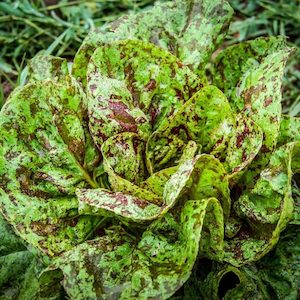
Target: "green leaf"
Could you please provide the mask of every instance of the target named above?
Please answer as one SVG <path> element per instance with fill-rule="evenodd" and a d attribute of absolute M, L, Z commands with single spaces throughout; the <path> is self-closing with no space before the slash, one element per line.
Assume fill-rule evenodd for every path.
<path fill-rule="evenodd" d="M 106 231 L 106 235 L 100 238 L 83 244 L 66 253 L 48 268 L 48 272 L 58 269 L 62 269 L 64 286 L 70 298 L 83 299 L 93 299 L 97 298 L 110 299 L 114 298 L 123 299 L 147 299 L 151 298 L 166 299 L 182 286 L 189 276 L 197 256 L 205 212 L 208 206 L 219 206 L 217 199 L 212 198 L 199 201 L 188 201 L 182 210 L 178 224 L 171 214 L 167 214 L 164 218 L 155 222 L 142 234 L 141 238 L 137 238 L 123 231 L 119 228 L 112 228 Z"/>
<path fill-rule="evenodd" d="M 113 169 L 114 173 L 123 178 L 133 183 L 138 184 L 145 179 L 147 174 L 143 158 L 145 150 L 145 142 L 139 138 L 138 134 L 127 132 L 110 137 L 102 146 L 101 150 L 104 162 L 106 167 Z"/>
<path fill-rule="evenodd" d="M 219 160 L 210 155 L 203 154 L 197 156 L 193 159 L 185 161 L 178 169 L 166 184 L 163 196 L 164 196 L 164 204 L 172 204 L 176 198 L 195 199 L 203 199 L 213 197 L 219 200 L 222 206 L 225 216 L 228 216 L 230 211 L 230 199 L 228 183 L 226 172 Z"/>
<path fill-rule="evenodd" d="M 212 3 L 210 0 L 193 1 L 189 0 L 183 1 L 177 1 L 163 3 L 159 3 L 147 11 L 127 16 L 120 19 L 98 30 L 92 31 L 88 36 L 77 53 L 74 60 L 73 73 L 75 77 L 81 80 L 84 85 L 86 84 L 86 73 L 88 61 L 96 48 L 106 43 L 117 40 L 137 39 L 152 43 L 176 55 L 184 64 L 189 65 L 191 69 L 200 73 L 214 51 L 222 41 L 226 34 L 227 30 L 233 11 L 227 2 L 222 0 L 217 0 Z"/>
<path fill-rule="evenodd" d="M 178 112 L 171 116 L 166 123 L 167 124 L 154 132 L 148 141 L 146 154 L 148 170 L 154 172 L 164 168 L 176 165 L 181 157 L 185 148 L 189 141 L 194 141 L 199 148 L 205 152 L 209 152 L 215 147 L 220 151 L 225 149 L 224 145 L 222 150 L 219 144 L 224 143 L 229 139 L 232 129 L 235 124 L 234 115 L 226 98 L 222 92 L 213 86 L 206 86 L 198 92 L 178 110 Z M 218 150 L 214 149 L 215 153 Z"/>
<path fill-rule="evenodd" d="M 212 156 L 208 155 L 200 155 L 191 160 L 187 160 L 179 166 L 177 170 L 164 185 L 164 190 L 161 198 L 156 202 L 148 200 L 146 193 L 140 197 L 135 196 L 137 187 L 130 193 L 122 191 L 114 193 L 110 191 L 102 189 L 77 189 L 77 195 L 79 202 L 79 210 L 81 214 L 88 215 L 113 216 L 119 217 L 126 222 L 133 222 L 142 223 L 151 221 L 166 213 L 176 204 L 177 200 L 183 197 L 188 200 L 191 199 L 204 199 L 212 197 L 216 198 L 221 202 L 225 215 L 228 216 L 230 209 L 230 201 L 228 183 L 225 171 L 219 161 Z"/>
<path fill-rule="evenodd" d="M 285 64 L 292 50 L 286 46 L 283 39 L 269 38 L 271 39 L 258 39 L 233 46 L 223 51 L 216 60 L 215 83 L 228 95 L 233 107 L 237 112 L 241 112 L 245 115 L 251 117 L 254 122 L 262 129 L 264 137 L 260 158 L 254 167 L 259 165 L 263 166 L 268 163 L 268 157 L 275 147 L 279 132 L 281 112 L 281 83 Z"/>
<path fill-rule="evenodd" d="M 219 53 L 214 61 L 213 70 L 213 84 L 220 88 L 232 101 L 232 106 L 237 112 L 244 108 L 243 98 L 242 100 L 234 96 L 235 92 L 241 78 L 251 70 L 257 68 L 262 63 L 266 56 L 286 48 L 286 42 L 284 37 L 260 37 L 253 40 L 242 42 L 229 47 Z"/>
<path fill-rule="evenodd" d="M 1 214 L 0 215 L 0 238 L 1 242 L 0 249 L 0 256 L 2 256 L 6 255 L 15 251 L 22 251 L 26 249 L 21 239 L 14 234 L 12 229 L 9 224 L 5 221 Z"/>
<path fill-rule="evenodd" d="M 82 124 L 85 110 L 85 99 L 80 87 L 70 78 L 64 84 L 60 84 L 47 81 L 27 85 L 13 95 L 3 108 L 1 118 L 0 142 L 1 146 L 0 165 L 0 174 L 1 178 L 0 189 L 0 208 L 8 222 L 12 224 L 20 236 L 26 241 L 50 255 L 61 252 L 80 242 L 91 229 L 96 220 L 92 218 L 78 217 L 77 209 L 78 205 L 75 195 L 76 188 L 98 187 L 84 167 L 86 152 L 85 138 L 86 132 Z"/>
<path fill-rule="evenodd" d="M 279 299 L 296 299 L 299 293 L 300 270 L 299 261 L 300 251 L 299 226 L 289 226 L 283 233 L 275 249 L 263 258 L 257 265 L 258 269 L 257 276 L 259 276 L 264 283 L 272 299 L 276 297 Z"/>
<path fill-rule="evenodd" d="M 89 118 L 89 127 L 95 143 L 100 148 L 105 139 L 122 132 L 135 132 L 143 139 L 147 139 L 150 134 L 164 122 L 166 122 L 165 118 L 177 111 L 185 101 L 189 99 L 202 85 L 201 81 L 188 68 L 183 66 L 175 56 L 151 44 L 139 41 L 124 41 L 107 44 L 96 49 L 88 66 L 88 92 L 90 97 L 88 102 Z"/>
<path fill-rule="evenodd" d="M 253 299 L 296 299 L 299 291 L 300 270 L 298 261 L 300 253 L 298 227 L 296 226 L 289 226 L 283 233 L 275 249 L 268 254 L 255 264 L 247 265 L 238 269 L 229 265 L 214 263 L 212 267 L 202 278 L 194 276 L 187 282 L 190 285 L 196 286 L 202 299 L 235 299 L 240 300 L 248 298 Z M 196 269 L 199 274 L 200 264 Z"/>
<path fill-rule="evenodd" d="M 66 76 L 69 74 L 67 60 L 62 58 L 52 56 L 41 53 L 37 55 L 32 59 L 30 61 L 28 65 L 29 81 L 45 80 L 49 79 L 57 82 L 64 81 Z"/>
<path fill-rule="evenodd" d="M 102 146 L 103 165 L 105 170 L 108 175 L 108 179 L 111 189 L 116 192 L 122 191 L 122 193 L 128 194 L 156 204 L 161 204 L 161 201 L 157 194 L 138 185 L 143 178 L 145 177 L 146 173 L 145 165 L 143 160 L 145 143 L 135 134 L 126 132 L 114 136 L 105 141 Z"/>
<path fill-rule="evenodd" d="M 236 126 L 231 137 L 229 141 L 227 151 L 223 155 L 225 154 L 224 160 L 224 166 L 228 173 L 229 173 L 228 177 L 231 183 L 235 183 L 259 153 L 262 145 L 263 139 L 263 134 L 261 128 L 250 118 L 242 114 L 237 114 Z M 211 152 L 214 154 L 214 151 Z"/>
<path fill-rule="evenodd" d="M 0 251 L 0 299 L 25 299 L 20 297 L 26 278 L 28 270 L 34 259 L 33 254 L 28 251 L 25 246 L 21 238 L 15 235 L 11 227 L 3 218 L 0 213 L 0 238 L 1 242 Z"/>
<path fill-rule="evenodd" d="M 226 241 L 225 249 L 226 253 L 225 260 L 236 266 L 243 264 L 250 261 L 255 261 L 259 259 L 272 249 L 278 241 L 280 233 L 287 225 L 293 215 L 293 210 L 294 204 L 291 192 L 291 181 L 293 173 L 299 173 L 300 169 L 300 163 L 299 156 L 300 146 L 299 142 L 293 142 L 280 147 L 271 155 L 269 164 L 265 169 L 261 171 L 258 179 L 253 188 L 244 192 L 234 204 L 234 209 L 238 216 L 247 221 L 248 225 L 244 224 L 236 236 L 232 239 Z"/>
<path fill-rule="evenodd" d="M 178 166 L 174 167 L 172 167 L 161 170 L 153 174 L 140 184 L 142 188 L 152 192 L 157 195 L 161 198 L 163 197 L 164 188 L 166 183 L 177 170 Z"/>
<path fill-rule="evenodd" d="M 200 296 L 201 294 L 201 299 L 206 300 L 215 300 L 222 299 L 226 300 L 233 299 L 239 300 L 246 299 L 270 300 L 271 299 L 266 292 L 262 282 L 252 271 L 250 268 L 243 268 L 239 269 L 229 265 L 217 264 L 213 264 L 213 267 L 210 273 L 201 281 L 199 279 L 193 284 L 197 284 L 199 291 Z"/>
<path fill-rule="evenodd" d="M 133 222 L 142 223 L 146 221 L 150 221 L 156 219 L 161 213 L 163 209 L 159 206 L 148 201 L 143 198 L 139 198 L 126 194 L 123 192 L 113 192 L 108 190 L 100 189 L 81 189 L 77 191 L 77 195 L 79 203 L 79 213 L 83 215 L 89 215 L 108 216 L 119 217 L 126 222 L 128 221 Z"/>

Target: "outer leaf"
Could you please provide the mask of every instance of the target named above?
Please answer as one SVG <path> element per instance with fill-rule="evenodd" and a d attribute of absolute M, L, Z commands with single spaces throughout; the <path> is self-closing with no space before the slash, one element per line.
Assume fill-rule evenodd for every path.
<path fill-rule="evenodd" d="M 50 81 L 28 85 L 14 95 L 11 99 L 3 108 L 1 117 L 0 156 L 0 174 L 1 178 L 0 189 L 0 208 L 8 221 L 12 224 L 23 239 L 51 255 L 68 249 L 82 240 L 91 229 L 95 220 L 83 217 L 77 218 L 77 202 L 75 197 L 75 189 L 79 187 L 98 187 L 83 167 L 85 156 L 85 131 L 82 125 L 82 121 L 84 113 L 84 95 L 80 92 L 80 88 L 69 78 L 63 85 L 55 84 Z"/>
<path fill-rule="evenodd" d="M 300 143 L 290 143 L 279 148 L 272 154 L 269 165 L 260 173 L 260 177 L 252 190 L 245 192 L 235 204 L 235 208 L 241 216 L 246 217 L 253 222 L 257 222 L 267 224 L 276 224 L 278 221 L 282 212 L 283 206 L 282 201 L 292 201 L 291 196 L 291 178 L 294 172 L 299 172 L 300 165 L 298 156 L 300 152 Z"/>
<path fill-rule="evenodd" d="M 198 253 L 199 242 L 206 209 L 208 205 L 218 205 L 216 199 L 208 199 L 200 201 L 188 201 L 182 210 L 179 225 L 169 213 L 162 219 L 152 224 L 143 234 L 140 240 L 123 232 L 119 228 L 115 230 L 120 234 L 113 232 L 99 239 L 82 244 L 59 259 L 49 270 L 61 269 L 64 276 L 63 284 L 69 296 L 78 299 L 93 299 L 97 298 L 108 299 L 166 299 L 182 286 L 189 276 Z"/>
<path fill-rule="evenodd" d="M 188 68 L 183 66 L 177 58 L 169 53 L 150 44 L 139 41 L 123 41 L 107 44 L 97 49 L 91 58 L 88 68 L 88 89 L 90 96 L 88 108 L 89 112 L 89 127 L 95 143 L 100 148 L 105 139 L 122 132 L 131 132 L 138 133 L 141 139 L 147 139 L 151 132 L 165 122 L 165 118 L 177 111 L 184 102 L 190 98 L 192 94 L 203 86 L 196 76 Z"/>
<path fill-rule="evenodd" d="M 254 279 L 241 269 L 238 269 L 229 265 L 223 265 L 213 264 L 213 269 L 204 280 L 198 281 L 197 282 L 201 298 L 205 300 L 232 299 L 240 300 L 250 298 L 248 299 L 269 300 L 269 299 L 264 292 L 264 290 L 260 287 L 258 279 Z"/>
<path fill-rule="evenodd" d="M 273 252 L 270 253 L 257 263 L 258 270 L 257 274 L 265 284 L 272 299 L 276 297 L 279 299 L 296 299 L 299 294 L 300 268 L 299 262 L 300 252 L 300 246 L 299 226 L 289 226 L 283 234 L 279 242 Z"/>
<path fill-rule="evenodd" d="M 83 215 L 89 215 L 110 216 L 121 217 L 127 221 L 135 222 L 142 223 L 140 222 L 150 221 L 157 218 L 161 213 L 163 209 L 159 206 L 152 203 L 144 199 L 139 198 L 119 192 L 115 193 L 107 190 L 101 189 L 92 189 L 84 190 L 82 189 L 77 191 L 77 195 L 79 202 L 79 212 Z"/>
<path fill-rule="evenodd" d="M 26 250 L 26 249 L 21 239 L 14 234 L 12 229 L 9 224 L 5 221 L 1 214 L 0 215 L 0 238 L 1 242 L 0 249 L 0 256 L 2 256 L 6 255 L 15 251 L 21 251 Z"/>
<path fill-rule="evenodd" d="M 239 82 L 243 76 L 251 70 L 257 68 L 261 62 L 265 59 L 266 56 L 281 50 L 286 47 L 285 37 L 261 37 L 254 40 L 242 42 L 227 48 L 219 53 L 214 62 L 213 77 L 213 83 L 221 89 L 232 101 L 232 106 L 237 111 L 244 109 L 244 104 L 243 99 L 235 98 L 236 88 L 239 84 Z"/>
<path fill-rule="evenodd" d="M 216 61 L 216 69 L 218 70 L 214 76 L 216 83 L 230 96 L 230 100 L 236 110 L 251 117 L 256 124 L 261 127 L 264 135 L 264 139 L 261 154 L 254 167 L 255 168 L 266 165 L 270 154 L 275 148 L 280 126 L 281 108 L 281 82 L 286 61 L 291 51 L 285 44 L 284 39 L 271 38 L 269 39 L 258 39 L 230 47 L 220 54 Z M 228 80 L 221 81 L 228 76 Z M 238 66 L 238 70 L 232 69 Z"/>
<path fill-rule="evenodd" d="M 33 255 L 27 250 L 15 252 L 0 257 L 0 299 L 16 299 L 19 293 L 19 287 L 24 279 L 24 273 L 26 273 L 26 269 L 30 266 L 30 264 L 33 259 Z"/>
<path fill-rule="evenodd" d="M 141 13 L 126 16 L 105 27 L 98 31 L 92 31 L 86 39 L 74 59 L 73 73 L 76 78 L 80 78 L 85 86 L 86 80 L 86 70 L 89 59 L 96 48 L 108 42 L 116 40 L 133 39 L 137 39 L 152 43 L 176 55 L 184 64 L 188 64 L 192 69 L 197 71 L 202 70 L 204 66 L 217 46 L 221 43 L 226 33 L 228 25 L 232 15 L 232 10 L 226 1 L 218 0 L 212 2 L 208 0 L 195 1 L 188 0 L 184 1 L 174 1 L 161 4 L 156 4 L 153 8 Z"/>
<path fill-rule="evenodd" d="M 1 240 L 0 249 L 0 299 L 17 299 L 20 293 L 21 286 L 24 280 L 24 275 L 27 269 L 31 263 L 33 259 L 33 254 L 28 251 L 20 238 L 15 235 L 12 229 L 3 218 L 0 213 L 0 242 Z"/>
<path fill-rule="evenodd" d="M 287 48 L 276 52 L 267 56 L 258 67 L 244 76 L 239 87 L 239 96 L 244 100 L 245 108 L 252 115 L 252 119 L 260 126 L 264 134 L 263 149 L 264 152 L 269 152 L 273 150 L 276 144 L 280 126 L 281 106 L 281 82 L 286 61 L 290 53 L 290 49 Z"/>
<path fill-rule="evenodd" d="M 31 59 L 28 65 L 29 71 L 29 81 L 46 80 L 52 80 L 58 82 L 64 81 L 69 73 L 67 61 L 68 60 L 50 55 L 37 54 L 33 59 Z"/>
<path fill-rule="evenodd" d="M 270 163 L 260 174 L 260 176 L 253 188 L 243 194 L 234 205 L 235 210 L 239 216 L 246 220 L 250 224 L 250 228 L 246 226 L 242 227 L 237 236 L 232 239 L 227 241 L 225 260 L 237 266 L 250 261 L 258 260 L 273 248 L 278 241 L 280 232 L 285 228 L 292 217 L 293 209 L 293 200 L 291 196 L 291 179 L 293 173 L 299 173 L 300 168 L 299 154 L 300 148 L 300 144 L 296 142 L 287 144 L 277 149 L 272 155 L 270 159 Z"/>
<path fill-rule="evenodd" d="M 209 152 L 214 146 L 220 151 L 222 147 L 218 146 L 222 142 L 225 144 L 229 138 L 232 129 L 234 125 L 234 117 L 229 104 L 226 98 L 220 90 L 213 86 L 206 86 L 198 92 L 187 102 L 179 109 L 177 113 L 170 117 L 166 125 L 154 132 L 148 141 L 146 154 L 148 170 L 154 172 L 169 166 L 172 166 L 177 164 L 185 148 L 189 141 L 194 141 L 205 152 Z"/>

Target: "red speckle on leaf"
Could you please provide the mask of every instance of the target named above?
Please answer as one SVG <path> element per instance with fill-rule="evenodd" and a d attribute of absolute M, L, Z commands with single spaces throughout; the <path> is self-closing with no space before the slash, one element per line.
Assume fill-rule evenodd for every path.
<path fill-rule="evenodd" d="M 270 105 L 271 103 L 272 105 L 273 99 L 272 101 L 272 97 L 267 97 L 264 102 L 264 107 L 266 107 Z"/>
<path fill-rule="evenodd" d="M 112 118 L 115 119 L 126 132 L 137 132 L 137 126 L 135 120 L 127 111 L 127 107 L 124 103 L 110 100 L 109 103 L 109 109 L 111 109 L 113 113 Z"/>
<path fill-rule="evenodd" d="M 153 79 L 151 79 L 149 83 L 145 86 L 145 90 L 148 91 L 153 91 L 156 87 L 156 81 Z"/>

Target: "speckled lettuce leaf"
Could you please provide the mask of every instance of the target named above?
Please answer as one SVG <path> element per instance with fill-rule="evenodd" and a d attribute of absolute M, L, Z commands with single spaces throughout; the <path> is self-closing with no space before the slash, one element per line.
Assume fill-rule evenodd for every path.
<path fill-rule="evenodd" d="M 0 161 L 0 196 L 0 210 L 22 238 L 29 243 L 51 255 L 58 253 L 70 248 L 80 242 L 91 229 L 95 221 L 92 217 L 77 217 L 77 210 L 78 204 L 75 195 L 76 188 L 98 187 L 97 183 L 92 180 L 88 172 L 84 168 L 86 158 L 85 133 L 82 123 L 84 116 L 84 95 L 74 81 L 70 80 L 60 84 L 47 81 L 28 84 L 24 88 L 17 92 L 3 108 L 1 113 L 0 138 L 1 150 Z"/>
<path fill-rule="evenodd" d="M 234 209 L 238 216 L 247 221 L 240 229 L 235 237 L 226 240 L 225 249 L 225 260 L 236 266 L 252 261 L 258 260 L 271 250 L 278 241 L 280 233 L 287 226 L 288 222 L 292 219 L 294 203 L 292 196 L 291 183 L 292 175 L 300 171 L 300 163 L 299 156 L 300 146 L 299 142 L 290 143 L 278 148 L 271 156 L 269 165 L 261 172 L 253 188 L 244 192 L 234 204 Z"/>
<path fill-rule="evenodd" d="M 180 165 L 175 173 L 166 181 L 162 195 L 157 195 L 158 199 L 161 197 L 157 203 L 144 199 L 147 197 L 137 197 L 134 195 L 123 192 L 114 192 L 102 189 L 78 189 L 77 192 L 80 213 L 86 215 L 115 216 L 120 218 L 127 222 L 136 222 L 141 223 L 155 219 L 164 214 L 175 205 L 177 200 L 182 197 L 186 199 L 204 199 L 214 197 L 218 199 L 222 205 L 225 215 L 228 216 L 230 209 L 230 200 L 228 182 L 225 171 L 221 163 L 212 156 L 203 154 L 186 161 Z"/>
<path fill-rule="evenodd" d="M 228 142 L 227 148 L 223 155 L 224 157 L 224 166 L 228 174 L 229 179 L 232 184 L 236 182 L 251 163 L 255 158 L 259 152 L 261 148 L 263 140 L 263 133 L 260 127 L 250 118 L 243 114 L 238 114 L 236 120 L 236 125 L 234 129 Z M 211 154 L 214 154 L 215 150 L 213 150 Z"/>
<path fill-rule="evenodd" d="M 235 97 L 236 90 L 240 80 L 250 70 L 256 68 L 264 59 L 268 55 L 281 50 L 286 47 L 286 41 L 284 37 L 260 37 L 253 40 L 242 42 L 231 46 L 221 51 L 214 60 L 212 80 L 213 78 L 213 84 L 220 88 L 232 101 L 232 108 L 239 112 L 244 107 L 244 103 L 240 99 Z"/>
<path fill-rule="evenodd" d="M 235 210 L 241 216 L 245 217 L 252 222 L 256 222 L 262 224 L 275 224 L 277 223 L 284 208 L 292 209 L 292 203 L 288 204 L 284 204 L 285 201 L 289 202 L 292 201 L 291 196 L 291 179 L 294 174 L 300 172 L 300 161 L 299 157 L 300 151 L 300 145 L 299 141 L 294 143 L 290 143 L 278 148 L 271 156 L 269 165 L 265 169 L 261 171 L 260 176 L 251 190 L 247 191 L 239 198 L 235 204 Z"/>
<path fill-rule="evenodd" d="M 146 189 L 152 192 L 161 197 L 161 200 L 163 197 L 164 189 L 167 182 L 171 177 L 178 169 L 179 165 L 180 166 L 187 161 L 194 158 L 198 151 L 198 147 L 196 143 L 193 141 L 189 141 L 185 147 L 181 157 L 178 163 L 178 165 L 172 167 L 166 168 L 154 173 L 148 177 L 145 181 L 141 182 L 140 185 L 143 189 Z"/>
<path fill-rule="evenodd" d="M 66 253 L 48 268 L 48 272 L 61 269 L 63 277 L 63 285 L 68 295 L 73 299 L 147 299 L 151 298 L 158 299 L 167 299 L 181 287 L 188 278 L 190 274 L 198 253 L 203 221 L 207 207 L 220 205 L 216 199 L 212 198 L 199 201 L 189 201 L 184 205 L 178 221 L 170 214 L 155 222 L 144 232 L 140 238 L 127 233 L 120 228 L 113 228 L 106 230 L 106 235 L 95 240 L 89 241 Z"/>
<path fill-rule="evenodd" d="M 180 159 L 189 141 L 194 141 L 198 147 L 202 152 L 209 153 L 213 148 L 215 153 L 226 148 L 225 143 L 228 142 L 232 130 L 235 125 L 235 117 L 225 96 L 219 89 L 213 86 L 206 86 L 196 93 L 173 115 L 168 120 L 165 126 L 162 126 L 152 134 L 147 143 L 146 155 L 147 161 L 147 165 L 149 172 L 155 172 L 164 168 L 176 165 Z"/>
<path fill-rule="evenodd" d="M 147 175 L 143 157 L 145 150 L 145 143 L 136 133 L 127 132 L 112 136 L 110 139 L 109 139 L 102 145 L 101 150 L 102 156 L 105 163 L 109 168 L 113 169 L 115 174 L 137 185 L 142 181 L 145 180 Z"/>
<path fill-rule="evenodd" d="M 271 38 L 269 39 L 258 39 L 233 46 L 220 53 L 215 62 L 216 73 L 212 76 L 216 78 L 215 83 L 218 86 L 228 95 L 233 108 L 237 111 L 250 116 L 257 125 L 261 127 L 264 135 L 264 138 L 259 160 L 258 159 L 255 166 L 266 165 L 270 154 L 275 148 L 279 132 L 281 113 L 281 83 L 285 64 L 292 50 L 286 46 L 284 39 L 280 38 Z M 238 71 L 234 69 L 238 66 Z M 223 86 L 224 84 L 229 86 Z"/>
<path fill-rule="evenodd" d="M 111 190 L 117 192 L 122 191 L 123 193 L 131 195 L 156 204 L 161 204 L 161 201 L 158 195 L 149 190 L 138 185 L 144 178 L 145 180 L 147 174 L 144 162 L 144 156 L 145 142 L 139 138 L 138 134 L 127 132 L 119 134 L 115 135 L 108 139 L 102 144 L 101 151 L 103 159 L 103 166 L 105 171 L 108 175 L 108 182 L 109 180 Z"/>
<path fill-rule="evenodd" d="M 175 166 L 169 168 L 163 169 L 155 173 L 154 173 L 150 176 L 144 181 L 140 183 L 140 187 L 141 187 L 146 190 L 150 191 L 161 198 L 162 200 L 165 186 L 166 183 L 177 170 L 179 166 Z M 189 159 L 194 157 L 195 152 L 190 158 Z"/>
<path fill-rule="evenodd" d="M 131 222 L 142 223 L 146 221 L 150 221 L 156 219 L 162 212 L 165 207 L 161 207 L 142 198 L 140 198 L 120 192 L 114 192 L 103 189 L 81 189 L 77 191 L 77 195 L 79 203 L 78 209 L 80 214 L 85 215 L 93 215 L 114 217 L 118 217 L 126 222 L 130 221 Z"/>
<path fill-rule="evenodd" d="M 273 53 L 264 58 L 259 66 L 245 74 L 239 86 L 239 96 L 244 100 L 245 106 L 245 113 L 249 113 L 256 124 L 261 127 L 264 135 L 263 146 L 263 153 L 269 153 L 274 150 L 279 132 L 281 113 L 281 83 L 285 64 L 290 53 L 289 47 L 284 49 Z"/>
<path fill-rule="evenodd" d="M 42 53 L 37 55 L 29 61 L 28 66 L 28 76 L 29 81 L 46 80 L 50 79 L 51 80 L 58 82 L 64 81 L 66 77 L 69 73 L 68 67 L 68 63 L 66 59 L 44 54 Z"/>
<path fill-rule="evenodd" d="M 195 158 L 185 161 L 178 169 L 166 184 L 164 191 L 164 202 L 167 204 L 174 202 L 174 198 L 193 199 L 203 199 L 213 197 L 219 200 L 222 206 L 225 216 L 229 215 L 230 208 L 231 204 L 230 199 L 228 182 L 225 169 L 219 161 L 219 160 L 212 156 L 207 154 L 203 154 L 195 157 Z"/>
<path fill-rule="evenodd" d="M 277 142 L 278 146 L 283 145 L 290 142 L 300 141 L 300 117 L 294 117 L 287 115 L 282 115 L 281 119 L 280 126 L 279 134 Z"/>
<path fill-rule="evenodd" d="M 97 48 L 92 56 L 88 66 L 88 90 L 89 100 L 88 104 L 89 118 L 89 127 L 95 143 L 100 148 L 105 139 L 122 132 L 131 132 L 136 133 L 143 139 L 147 139 L 150 134 L 164 122 L 167 117 L 179 109 L 181 105 L 191 97 L 195 91 L 201 88 L 203 84 L 190 69 L 182 65 L 178 58 L 163 50 L 151 44 L 139 41 L 128 41 L 114 42 Z"/>
<path fill-rule="evenodd" d="M 88 35 L 75 57 L 74 61 L 73 72 L 74 76 L 82 81 L 85 86 L 86 82 L 86 73 L 88 61 L 96 48 L 106 43 L 117 40 L 132 39 L 137 39 L 152 43 L 176 55 L 183 63 L 188 65 L 194 70 L 200 73 L 213 52 L 222 41 L 226 33 L 233 11 L 227 2 L 223 0 L 217 0 L 212 2 L 208 0 L 194 1 L 189 0 L 181 1 L 178 0 L 161 4 L 157 3 L 154 7 L 143 12 L 122 17 L 118 20 L 98 30 L 93 31 Z"/>

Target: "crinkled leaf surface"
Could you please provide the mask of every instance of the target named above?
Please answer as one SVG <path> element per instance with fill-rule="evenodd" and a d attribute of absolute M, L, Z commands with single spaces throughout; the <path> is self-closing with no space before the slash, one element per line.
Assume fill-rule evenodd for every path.
<path fill-rule="evenodd" d="M 176 172 L 165 185 L 164 194 L 164 202 L 167 204 L 172 203 L 174 198 L 185 197 L 189 199 L 204 199 L 210 197 L 214 197 L 218 199 L 222 205 L 225 215 L 228 216 L 230 209 L 230 200 L 228 182 L 225 171 L 221 163 L 211 155 L 204 154 L 196 156 L 194 159 L 187 161 L 180 166 Z"/>
<path fill-rule="evenodd" d="M 64 254 L 54 265 L 49 267 L 48 273 L 57 268 L 61 269 L 64 277 L 63 284 L 69 296 L 74 299 L 111 299 L 115 298 L 122 299 L 166 299 L 182 286 L 189 276 L 198 253 L 199 243 L 206 209 L 208 205 L 219 206 L 217 199 L 212 198 L 203 200 L 187 201 L 181 212 L 180 220 L 176 221 L 172 214 L 167 214 L 164 218 L 153 223 L 142 235 L 140 239 L 128 234 L 119 228 L 108 230 L 105 236 L 83 244 Z"/>
<path fill-rule="evenodd" d="M 158 195 L 147 189 L 145 189 L 138 184 L 146 177 L 146 170 L 144 160 L 144 156 L 145 142 L 139 138 L 137 134 L 128 132 L 125 132 L 111 137 L 103 143 L 102 148 L 103 163 L 104 169 L 107 173 L 111 189 L 116 192 L 122 191 L 123 193 L 132 195 L 156 204 L 160 204 L 161 202 Z"/>
<path fill-rule="evenodd" d="M 66 77 L 69 73 L 67 60 L 59 57 L 51 56 L 53 55 L 38 54 L 34 58 L 30 60 L 28 67 L 29 76 L 29 80 L 34 82 L 35 81 L 51 79 L 58 82 L 64 81 Z"/>
<path fill-rule="evenodd" d="M 235 102 L 236 99 L 234 94 L 241 78 L 250 70 L 258 67 L 267 55 L 274 53 L 286 47 L 286 43 L 284 37 L 270 37 L 266 38 L 262 37 L 254 40 L 247 41 L 233 45 L 220 52 L 214 60 L 213 83 L 221 89 L 226 95 L 232 99 L 233 108 L 238 111 L 244 108 L 243 102 Z"/>
<path fill-rule="evenodd" d="M 258 39 L 238 44 L 228 48 L 219 54 L 216 59 L 215 66 L 216 71 L 213 75 L 216 85 L 221 87 L 229 97 L 230 101 L 235 109 L 250 117 L 262 129 L 264 139 L 259 161 L 255 164 L 260 164 L 265 165 L 268 161 L 268 157 L 275 148 L 279 132 L 281 113 L 281 82 L 286 61 L 291 51 L 286 45 L 282 38 L 271 38 L 269 39 Z M 238 70 L 233 69 L 238 67 Z"/>
<path fill-rule="evenodd" d="M 189 141 L 193 141 L 205 152 L 209 152 L 216 144 L 228 139 L 235 121 L 233 113 L 226 98 L 220 90 L 213 86 L 206 86 L 199 91 L 174 114 L 169 119 L 165 126 L 163 126 L 154 132 L 148 141 L 146 150 L 148 169 L 151 173 L 170 166 L 177 164 L 183 152 Z"/>
<path fill-rule="evenodd" d="M 235 237 L 226 241 L 225 252 L 225 260 L 238 267 L 246 261 L 258 260 L 273 248 L 278 241 L 280 232 L 285 228 L 292 217 L 294 205 L 291 190 L 291 181 L 293 173 L 299 173 L 299 168 L 300 164 L 299 157 L 300 146 L 299 142 L 290 143 L 278 148 L 271 156 L 269 165 L 261 172 L 259 178 L 253 188 L 243 193 L 234 205 L 235 212 L 243 219 L 247 220 L 248 225 L 243 225 Z"/>
<path fill-rule="evenodd" d="M 232 9 L 226 1 L 222 0 L 210 1 L 211 0 L 191 1 L 192 0 L 182 1 L 181 0 L 164 3 L 159 3 L 147 11 L 132 15 L 126 16 L 99 30 L 92 31 L 86 39 L 74 59 L 73 73 L 76 78 L 80 78 L 85 85 L 86 81 L 86 72 L 88 61 L 96 48 L 106 43 L 117 40 L 132 39 L 137 39 L 152 43 L 176 55 L 183 63 L 188 65 L 194 70 L 200 72 L 203 67 L 208 60 L 215 49 L 222 41 L 226 33 L 228 25 L 232 15 Z"/>
<path fill-rule="evenodd" d="M 138 184 L 145 179 L 147 175 L 143 157 L 145 152 L 145 141 L 141 140 L 137 134 L 128 132 L 112 136 L 111 138 L 104 143 L 101 149 L 104 162 L 107 167 L 113 169 L 115 174 L 135 184 Z"/>
<path fill-rule="evenodd" d="M 128 41 L 114 42 L 98 48 L 92 56 L 88 68 L 88 91 L 90 96 L 88 105 L 89 115 L 89 127 L 96 145 L 100 147 L 105 140 L 115 134 L 123 132 L 135 132 L 143 139 L 147 139 L 150 134 L 164 122 L 165 118 L 177 111 L 183 103 L 189 99 L 203 84 L 198 78 L 173 55 L 151 44 L 139 41 Z"/>
<path fill-rule="evenodd" d="M 79 187 L 98 187 L 84 168 L 86 151 L 85 142 L 85 132 L 82 126 L 84 99 L 79 87 L 70 78 L 69 85 L 54 84 L 50 81 L 30 84 L 14 95 L 3 109 L 1 119 L 1 134 L 0 138 L 1 150 L 0 164 L 1 188 L 0 209 L 9 222 L 13 224 L 17 232 L 28 242 L 50 254 L 61 252 L 78 243 L 92 227 L 94 223 L 93 218 L 77 218 L 77 203 L 74 190 Z"/>
<path fill-rule="evenodd" d="M 102 189 L 77 189 L 77 195 L 79 202 L 79 210 L 81 214 L 106 216 L 116 215 L 129 221 L 138 222 L 143 222 L 152 220 L 164 214 L 175 205 L 177 200 L 182 197 L 189 199 L 205 199 L 210 197 L 214 197 L 220 200 L 226 216 L 229 216 L 230 206 L 230 202 L 228 182 L 224 168 L 219 161 L 212 156 L 203 154 L 186 161 L 180 165 L 175 173 L 166 181 L 160 205 L 152 203 L 144 198 L 139 198 L 123 192 L 113 192 Z"/>

